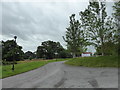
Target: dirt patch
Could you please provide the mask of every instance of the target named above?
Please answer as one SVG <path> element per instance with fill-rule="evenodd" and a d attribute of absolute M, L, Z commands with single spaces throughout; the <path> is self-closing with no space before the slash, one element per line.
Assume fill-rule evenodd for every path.
<path fill-rule="evenodd" d="M 47 61 L 49 60 L 37 59 L 27 60 L 29 59 L 22 61 L 18 61 L 18 63 L 25 63 L 29 62 L 42 61 Z"/>

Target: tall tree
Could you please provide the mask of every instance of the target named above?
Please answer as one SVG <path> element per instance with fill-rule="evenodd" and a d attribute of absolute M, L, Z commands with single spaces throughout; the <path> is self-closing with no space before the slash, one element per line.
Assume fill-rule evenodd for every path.
<path fill-rule="evenodd" d="M 44 58 L 45 53 L 44 48 L 43 46 L 38 46 L 37 49 L 36 54 L 37 58 Z"/>
<path fill-rule="evenodd" d="M 99 1 L 94 2 L 93 0 L 93 2 L 89 2 L 88 8 L 84 11 L 82 12 L 81 10 L 80 15 L 80 19 L 82 23 L 82 25 L 86 31 L 92 42 L 94 43 L 95 47 L 97 47 L 101 46 L 102 55 L 104 55 L 104 48 L 105 50 L 104 44 L 109 38 L 109 36 L 114 36 L 114 32 L 115 30 L 113 24 L 114 26 L 113 21 L 113 19 L 109 17 L 107 17 L 106 6 L 104 0 L 103 2 Z"/>
<path fill-rule="evenodd" d="M 120 1 L 116 2 L 115 2 L 113 7 L 114 11 L 113 15 L 115 19 L 116 23 L 117 30 L 117 34 L 118 48 L 118 55 L 120 55 Z"/>
<path fill-rule="evenodd" d="M 2 60 L 11 61 L 13 61 L 13 57 L 15 60 L 22 60 L 23 58 L 24 52 L 22 51 L 22 47 L 18 45 L 17 44 L 14 40 L 8 40 L 6 41 L 2 41 Z"/>
<path fill-rule="evenodd" d="M 63 35 L 64 42 L 65 41 L 67 43 L 67 47 L 69 50 L 73 55 L 73 57 L 75 57 L 81 53 L 79 52 L 83 53 L 82 52 L 86 46 L 87 44 L 87 38 L 86 40 L 84 32 L 81 28 L 81 26 L 79 20 L 75 20 L 75 14 L 72 14 L 70 17 L 70 24 L 68 28 L 65 29 L 67 29 L 65 38 Z"/>
<path fill-rule="evenodd" d="M 50 41 L 46 41 L 42 42 L 41 46 L 38 46 L 37 51 L 37 58 L 43 58 L 50 59 L 57 58 L 61 55 L 58 54 L 62 53 L 60 52 L 64 50 L 64 49 L 60 44 L 59 42 L 55 42 L 48 40 Z"/>

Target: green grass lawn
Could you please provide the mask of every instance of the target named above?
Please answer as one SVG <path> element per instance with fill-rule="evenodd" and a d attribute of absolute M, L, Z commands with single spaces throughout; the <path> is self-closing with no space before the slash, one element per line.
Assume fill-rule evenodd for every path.
<path fill-rule="evenodd" d="M 11 71 L 12 65 L 10 65 L 0 66 L 0 78 L 3 78 L 15 75 L 25 72 L 38 68 L 48 63 L 53 62 L 59 61 L 70 60 L 68 59 L 57 59 L 55 60 L 49 60 L 45 61 L 47 60 L 43 61 L 45 60 L 41 61 L 35 61 L 27 62 L 23 62 L 19 61 L 18 63 L 20 64 L 15 64 L 15 69 L 13 73 L 12 69 Z"/>
<path fill-rule="evenodd" d="M 92 67 L 118 67 L 118 56 L 101 56 L 97 57 L 85 57 L 75 58 L 64 63 L 67 64 L 75 66 L 79 66 Z"/>

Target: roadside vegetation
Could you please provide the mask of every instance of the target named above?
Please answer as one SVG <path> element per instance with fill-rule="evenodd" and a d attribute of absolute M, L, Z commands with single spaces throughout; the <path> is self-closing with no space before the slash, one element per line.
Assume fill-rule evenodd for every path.
<path fill-rule="evenodd" d="M 39 60 L 35 61 L 34 60 L 32 61 L 33 60 L 20 61 L 16 62 L 19 64 L 15 64 L 15 70 L 13 71 L 11 70 L 12 66 L 13 65 L 8 65 L 0 66 L 0 71 L 3 71 L 1 72 L 0 73 L 0 78 L 3 78 L 15 75 L 26 72 L 32 70 L 33 70 L 40 67 L 52 62 L 62 61 L 66 60 L 70 60 L 68 59 L 55 59 L 53 60 L 41 60 L 37 61 Z"/>
<path fill-rule="evenodd" d="M 97 57 L 85 57 L 77 58 L 70 60 L 64 63 L 69 65 L 78 66 L 91 67 L 118 67 L 118 56 L 101 56 Z"/>

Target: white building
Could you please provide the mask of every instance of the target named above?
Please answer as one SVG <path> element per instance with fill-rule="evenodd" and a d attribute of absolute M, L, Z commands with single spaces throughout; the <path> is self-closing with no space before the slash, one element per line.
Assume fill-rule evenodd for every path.
<path fill-rule="evenodd" d="M 92 53 L 90 52 L 85 52 L 80 55 L 83 57 L 88 57 L 92 56 Z"/>

